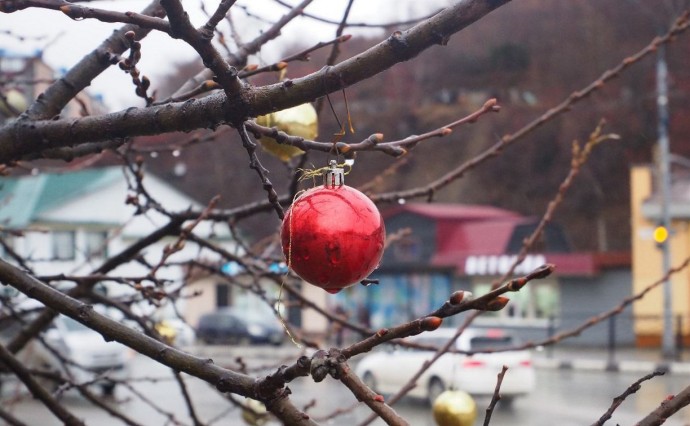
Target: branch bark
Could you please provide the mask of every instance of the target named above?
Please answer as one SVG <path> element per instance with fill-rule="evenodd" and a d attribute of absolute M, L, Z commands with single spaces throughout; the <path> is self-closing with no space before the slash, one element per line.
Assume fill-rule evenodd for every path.
<path fill-rule="evenodd" d="M 78 146 L 87 143 L 119 138 L 216 127 L 223 124 L 241 123 L 244 119 L 302 104 L 369 78 L 401 62 L 411 59 L 423 51 L 436 44 L 445 45 L 451 36 L 510 0 L 466 0 L 446 9 L 433 17 L 404 32 L 396 32 L 386 40 L 358 55 L 333 66 L 301 78 L 261 87 L 243 87 L 235 97 L 229 99 L 223 94 L 212 95 L 200 100 L 143 109 L 131 108 L 127 110 L 97 117 L 90 117 L 74 120 L 38 121 L 34 122 L 24 119 L 13 122 L 0 129 L 0 164 L 19 160 L 28 155 L 50 149 Z M 40 118 L 52 117 L 54 109 L 44 111 Z"/>
<path fill-rule="evenodd" d="M 152 359 L 173 369 L 192 375 L 214 385 L 220 392 L 229 392 L 269 402 L 268 408 L 287 425 L 314 425 L 307 415 L 296 408 L 288 398 L 289 391 L 284 388 L 274 389 L 267 394 L 265 388 L 261 395 L 257 395 L 256 380 L 252 377 L 220 367 L 207 360 L 196 357 L 162 343 L 94 311 L 93 307 L 71 298 L 35 279 L 7 262 L 0 260 L 0 282 L 11 286 L 30 297 L 102 334 L 105 340 L 119 342 Z M 3 357 L 3 350 L 9 354 L 3 347 L 0 351 L 0 360 L 7 364 L 7 357 Z M 12 365 L 7 365 L 16 372 Z"/>

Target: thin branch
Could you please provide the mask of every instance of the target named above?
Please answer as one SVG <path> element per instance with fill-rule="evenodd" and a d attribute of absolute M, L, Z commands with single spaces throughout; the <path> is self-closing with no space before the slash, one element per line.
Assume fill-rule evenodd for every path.
<path fill-rule="evenodd" d="M 620 395 L 614 398 L 612 403 L 608 410 L 603 414 L 599 420 L 592 424 L 592 426 L 603 426 L 612 416 L 614 412 L 625 400 L 629 396 L 641 389 L 641 384 L 646 381 L 658 376 L 665 375 L 664 371 L 658 370 L 646 375 L 635 382 L 631 385 Z"/>
<path fill-rule="evenodd" d="M 358 56 L 344 61 L 330 68 L 291 81 L 289 88 L 281 83 L 256 88 L 244 87 L 235 92 L 234 81 L 240 84 L 227 63 L 218 58 L 211 45 L 191 34 L 190 24 L 179 16 L 183 11 L 176 0 L 163 0 L 162 4 L 178 15 L 171 22 L 180 37 L 187 37 L 216 73 L 225 89 L 240 96 L 211 95 L 200 100 L 143 109 L 132 109 L 96 117 L 86 117 L 75 120 L 37 121 L 30 125 L 21 119 L 0 128 L 0 164 L 21 159 L 25 155 L 51 149 L 110 139 L 211 127 L 224 123 L 236 124 L 249 117 L 253 117 L 273 111 L 299 105 L 364 80 L 391 67 L 397 63 L 408 60 L 435 44 L 443 43 L 454 33 L 460 31 L 509 0 L 470 0 L 459 3 L 410 30 L 394 35 Z"/>
<path fill-rule="evenodd" d="M 422 141 L 437 137 L 445 137 L 451 134 L 453 129 L 462 125 L 474 123 L 481 117 L 491 112 L 497 112 L 501 109 L 497 104 L 496 99 L 489 99 L 479 109 L 464 117 L 428 132 L 399 140 L 383 142 L 383 135 L 379 133 L 372 135 L 360 142 L 356 143 L 336 142 L 337 143 L 310 141 L 298 136 L 293 136 L 277 129 L 262 126 L 253 121 L 246 122 L 246 126 L 257 135 L 272 137 L 277 143 L 295 146 L 305 151 L 316 150 L 329 153 L 342 154 L 352 153 L 358 151 L 378 151 L 396 157 L 404 155 Z"/>
<path fill-rule="evenodd" d="M 664 400 L 657 409 L 652 412 L 638 423 L 636 426 L 657 426 L 663 424 L 670 417 L 686 406 L 690 405 L 690 386 L 684 389 L 676 395 L 671 395 Z"/>
<path fill-rule="evenodd" d="M 503 365 L 502 369 L 497 375 L 497 380 L 495 388 L 490 402 L 486 409 L 485 414 L 485 418 L 483 424 L 485 426 L 489 426 L 492 415 L 497 403 L 501 398 L 500 394 L 500 390 L 503 380 L 508 369 L 507 365 Z"/>
<path fill-rule="evenodd" d="M 26 120 L 34 120 L 51 119 L 59 114 L 69 101 L 75 97 L 78 93 L 91 84 L 92 80 L 112 65 L 111 59 L 113 55 L 120 55 L 130 47 L 123 35 L 130 31 L 135 31 L 139 40 L 144 37 L 151 31 L 148 29 L 129 24 L 116 31 L 94 50 L 86 55 L 62 77 L 44 91 L 43 96 L 39 97 L 34 101 L 25 114 Z M 160 7 L 158 0 L 154 0 L 151 4 L 144 9 L 140 14 L 155 17 L 161 17 L 165 16 L 164 10 Z"/>
<path fill-rule="evenodd" d="M 29 426 L 24 423 L 15 417 L 10 413 L 4 410 L 3 407 L 0 407 L 0 419 L 4 420 L 9 426 Z"/>
<path fill-rule="evenodd" d="M 368 407 L 389 425 L 400 426 L 410 425 L 407 421 L 398 415 L 390 406 L 386 404 L 383 396 L 377 394 L 366 386 L 352 371 L 347 363 L 345 361 L 337 363 L 336 376 L 355 396 L 359 401 L 363 401 Z"/>
<path fill-rule="evenodd" d="M 0 364 L 3 364 L 10 370 L 20 379 L 35 398 L 39 400 L 59 419 L 66 425 L 71 426 L 84 426 L 84 423 L 71 413 L 61 404 L 44 388 L 33 378 L 31 374 L 23 365 L 20 361 L 16 359 L 8 349 L 4 345 L 0 344 Z"/>
<path fill-rule="evenodd" d="M 76 20 L 93 19 L 108 23 L 120 23 L 136 25 L 141 28 L 154 29 L 166 33 L 170 33 L 170 26 L 168 22 L 163 19 L 145 14 L 140 14 L 133 12 L 119 12 L 77 5 L 72 2 L 61 0 L 13 0 L 15 1 L 4 2 L 0 6 L 0 12 L 10 13 L 28 8 L 42 8 L 56 10 L 60 11 L 72 19 Z"/>
<path fill-rule="evenodd" d="M 478 155 L 425 186 L 403 191 L 398 191 L 374 195 L 370 198 L 375 202 L 396 202 L 401 199 L 407 199 L 423 197 L 427 197 L 461 177 L 470 170 L 496 155 L 510 145 L 518 141 L 539 127 L 566 112 L 575 104 L 604 87 L 606 83 L 617 77 L 624 71 L 647 56 L 653 54 L 661 45 L 669 43 L 678 35 L 684 33 L 690 25 L 690 12 L 686 11 L 677 18 L 664 36 L 656 37 L 645 47 L 631 56 L 626 58 L 614 67 L 602 73 L 600 77 L 585 87 L 572 93 L 569 97 L 534 120 L 511 134 L 504 135 L 497 143 Z"/>
<path fill-rule="evenodd" d="M 242 124 L 238 130 L 243 143 L 243 147 L 246 149 L 250 159 L 250 168 L 256 171 L 261 180 L 263 188 L 268 193 L 268 200 L 274 208 L 278 216 L 282 220 L 284 217 L 284 212 L 278 198 L 278 196 L 272 184 L 267 176 L 268 171 L 261 164 L 256 153 L 257 144 L 252 141 L 247 131 L 246 122 Z"/>
<path fill-rule="evenodd" d="M 303 0 L 301 3 L 293 8 L 276 23 L 249 43 L 239 46 L 238 52 L 228 58 L 228 63 L 236 67 L 244 67 L 249 56 L 258 52 L 263 45 L 279 36 L 282 28 L 302 13 L 304 8 L 314 0 Z M 198 86 L 202 82 L 211 79 L 212 75 L 208 70 L 203 70 L 183 84 L 172 96 L 177 97 L 183 93 L 191 91 L 193 88 Z M 269 112 L 267 111 L 261 114 Z"/>
<path fill-rule="evenodd" d="M 140 333 L 95 311 L 92 306 L 80 302 L 44 284 L 10 264 L 0 259 L 0 282 L 10 285 L 25 294 L 100 333 L 108 341 L 116 341 L 166 366 L 199 378 L 213 385 L 221 392 L 230 392 L 268 402 L 267 408 L 286 424 L 303 425 L 315 425 L 307 417 L 292 404 L 288 397 L 289 391 L 281 387 L 264 386 L 260 389 L 256 387 L 254 378 L 215 365 L 207 360 L 195 357 Z M 0 358 L 4 363 L 6 359 L 0 352 Z M 5 352 L 10 353 L 2 347 Z"/>
<path fill-rule="evenodd" d="M 161 4 L 166 11 L 172 28 L 171 35 L 176 38 L 181 38 L 196 50 L 206 67 L 213 71 L 217 82 L 222 86 L 229 99 L 240 94 L 242 86 L 237 70 L 226 62 L 211 42 L 217 16 L 213 16 L 201 30 L 196 30 L 192 25 L 182 5 L 180 0 L 161 0 Z M 217 13 L 223 13 L 226 7 L 230 7 L 235 2 L 224 0 L 220 5 Z"/>

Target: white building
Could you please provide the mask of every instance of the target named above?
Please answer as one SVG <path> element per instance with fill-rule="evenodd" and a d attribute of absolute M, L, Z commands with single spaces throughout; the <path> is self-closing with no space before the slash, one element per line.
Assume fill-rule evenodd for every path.
<path fill-rule="evenodd" d="M 121 167 L 104 167 L 65 173 L 43 173 L 25 176 L 0 178 L 0 234 L 11 249 L 24 258 L 37 275 L 88 275 L 110 255 L 116 254 L 140 239 L 166 224 L 169 220 L 164 214 L 152 209 L 137 215 L 135 206 L 125 203 L 126 199 L 136 193 L 128 187 L 128 180 Z M 153 175 L 146 174 L 143 181 L 146 189 L 167 211 L 178 212 L 193 208 L 200 211 L 204 207 Z M 174 266 L 159 268 L 156 278 L 172 280 L 172 286 L 184 285 L 184 269 L 179 263 L 192 258 L 212 262 L 219 262 L 219 255 L 188 242 L 182 250 L 172 255 L 169 260 Z M 236 249 L 225 226 L 203 222 L 194 228 L 194 233 L 205 238 L 211 236 L 215 242 L 231 252 Z M 169 236 L 146 248 L 141 254 L 148 264 L 156 265 L 163 258 L 165 246 L 176 241 L 177 237 Z M 111 276 L 124 277 L 146 276 L 150 269 L 133 260 L 112 271 Z M 111 295 L 133 291 L 129 287 L 112 281 L 105 283 Z M 4 248 L 0 246 L 0 256 L 9 261 L 13 261 Z"/>

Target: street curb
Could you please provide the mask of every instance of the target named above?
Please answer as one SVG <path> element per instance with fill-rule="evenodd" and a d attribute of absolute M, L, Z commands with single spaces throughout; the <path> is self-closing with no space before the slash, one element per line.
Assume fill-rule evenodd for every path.
<path fill-rule="evenodd" d="M 647 373 L 657 370 L 663 371 L 669 374 L 690 374 L 690 363 L 682 362 L 673 362 L 669 363 L 665 362 L 641 361 L 631 360 L 615 361 L 587 359 L 572 359 L 572 360 L 541 358 L 543 359 L 532 359 L 536 368 L 547 369 L 573 370 L 594 371 L 601 371 Z"/>

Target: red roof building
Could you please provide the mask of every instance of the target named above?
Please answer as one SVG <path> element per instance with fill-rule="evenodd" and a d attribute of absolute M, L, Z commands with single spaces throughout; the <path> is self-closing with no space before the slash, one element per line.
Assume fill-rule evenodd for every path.
<path fill-rule="evenodd" d="M 339 294 L 340 302 L 356 310 L 363 304 L 372 312 L 372 327 L 386 326 L 422 316 L 443 304 L 454 290 L 467 290 L 476 295 L 484 294 L 511 269 L 523 247 L 524 242 L 539 226 L 541 218 L 523 216 L 515 212 L 490 206 L 451 204 L 403 204 L 383 211 L 387 234 L 396 236 L 386 251 L 379 268 L 372 276 L 380 281 L 379 286 L 355 287 Z M 513 276 L 523 275 L 546 263 L 555 264 L 555 273 L 546 279 L 533 281 L 519 292 L 507 294 L 512 300 L 504 311 L 484 314 L 477 320 L 480 324 L 517 328 L 531 340 L 544 338 L 548 332 L 585 321 L 590 316 L 609 309 L 631 294 L 630 253 L 600 253 L 574 252 L 563 229 L 557 223 L 546 223 L 541 236 L 515 270 Z M 578 339 L 580 343 L 601 344 L 608 342 L 610 328 L 604 324 Z M 629 323 L 621 322 L 618 337 L 624 343 L 634 340 Z"/>

